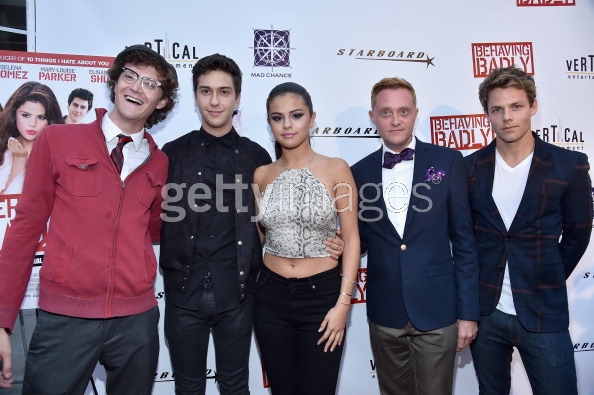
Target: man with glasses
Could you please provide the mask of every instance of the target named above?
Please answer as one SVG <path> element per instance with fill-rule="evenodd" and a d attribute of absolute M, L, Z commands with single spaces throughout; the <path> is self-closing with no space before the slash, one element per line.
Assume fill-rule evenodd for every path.
<path fill-rule="evenodd" d="M 160 237 L 161 189 L 167 177 L 168 159 L 145 130 L 167 118 L 177 99 L 178 83 L 176 71 L 162 56 L 141 44 L 123 49 L 108 72 L 112 110 L 96 109 L 97 120 L 91 124 L 53 125 L 41 131 L 28 161 L 28 173 L 12 225 L 5 238 L 0 259 L 0 329 L 0 358 L 4 364 L 0 378 L 0 388 L 11 387 L 11 346 L 8 334 L 12 329 L 29 279 L 34 252 L 42 231 L 51 215 L 43 266 L 40 279 L 39 316 L 27 356 L 23 389 L 24 394 L 58 393 L 63 394 L 83 394 L 98 361 L 107 371 L 107 394 L 151 394 L 159 352 L 158 325 L 159 313 L 153 289 L 157 264 L 152 246 Z"/>

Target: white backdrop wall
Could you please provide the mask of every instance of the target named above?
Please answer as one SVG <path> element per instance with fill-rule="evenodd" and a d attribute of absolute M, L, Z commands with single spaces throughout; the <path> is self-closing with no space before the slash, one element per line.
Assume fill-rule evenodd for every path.
<path fill-rule="evenodd" d="M 213 2 L 190 0 L 175 0 L 170 2 L 105 0 L 99 3 L 68 0 L 37 0 L 35 7 L 36 34 L 34 43 L 37 53 L 81 55 L 65 58 L 110 61 L 125 46 L 142 42 L 161 52 L 177 69 L 181 85 L 180 102 L 167 121 L 150 130 L 159 146 L 201 126 L 192 95 L 191 68 L 198 58 L 218 52 L 236 59 L 244 74 L 240 114 L 236 122 L 238 130 L 273 153 L 265 111 L 265 99 L 272 86 L 288 80 L 302 84 L 311 92 L 317 116 L 312 145 L 321 154 L 341 157 L 353 164 L 382 144 L 368 118 L 370 87 L 384 76 L 403 76 L 417 89 L 419 113 L 415 135 L 422 140 L 458 149 L 467 154 L 491 141 L 493 136 L 477 97 L 477 86 L 492 67 L 516 64 L 535 76 L 540 109 L 533 119 L 533 128 L 544 140 L 574 150 L 594 154 L 592 107 L 594 100 L 594 0 L 511 0 L 403 1 L 399 0 L 270 2 L 261 0 Z M 19 62 L 9 57 L 15 53 L 0 53 L 0 103 L 4 103 L 13 91 L 26 80 L 40 80 L 54 89 L 65 113 L 67 96 L 74 87 L 85 87 L 95 92 L 95 107 L 111 107 L 102 77 L 105 64 L 64 64 L 47 62 L 52 56 L 39 55 L 31 62 Z M 580 394 L 594 394 L 594 340 L 594 319 L 591 314 L 594 297 L 593 251 L 591 246 L 569 280 L 570 329 L 575 348 Z M 369 346 L 365 308 L 365 258 L 361 263 L 359 286 L 349 320 L 338 393 L 346 395 L 379 394 L 372 353 Z M 454 393 L 460 395 L 479 393 L 469 350 L 465 350 L 457 355 Z M 161 329 L 162 346 L 153 394 L 171 394 L 174 390 L 167 346 Z M 250 359 L 250 386 L 253 395 L 267 394 L 255 342 Z M 520 358 L 515 354 L 512 365 L 512 394 L 530 394 L 530 389 Z M 210 346 L 207 394 L 217 394 L 215 360 Z M 104 373 L 99 366 L 93 377 L 99 393 L 104 393 Z M 160 276 L 154 291 L 163 309 L 163 290 Z M 67 74 L 73 74 L 77 81 L 59 81 Z M 84 121 L 92 121 L 95 115 L 91 114 Z"/>

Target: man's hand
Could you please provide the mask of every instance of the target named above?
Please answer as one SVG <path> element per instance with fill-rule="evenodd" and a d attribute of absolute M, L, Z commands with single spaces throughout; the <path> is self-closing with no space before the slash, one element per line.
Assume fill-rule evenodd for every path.
<path fill-rule="evenodd" d="M 457 352 L 459 352 L 470 344 L 476 338 L 478 331 L 478 326 L 476 321 L 458 320 L 457 323 L 458 336 L 457 345 Z"/>
<path fill-rule="evenodd" d="M 13 380 L 12 373 L 12 361 L 11 344 L 10 339 L 8 334 L 4 328 L 0 328 L 0 360 L 2 363 L 2 371 L 0 377 L 0 388 L 11 388 Z"/>
<path fill-rule="evenodd" d="M 336 238 L 327 238 L 324 242 L 325 247 L 326 245 L 326 250 L 332 258 L 337 259 L 343 254 L 344 250 L 344 242 L 341 237 L 341 230 L 336 230 Z"/>

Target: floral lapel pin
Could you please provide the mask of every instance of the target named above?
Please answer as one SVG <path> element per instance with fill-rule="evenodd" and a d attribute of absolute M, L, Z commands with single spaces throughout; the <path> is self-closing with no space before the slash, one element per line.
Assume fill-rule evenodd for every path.
<path fill-rule="evenodd" d="M 435 168 L 434 167 L 430 167 L 427 171 L 425 176 L 424 181 L 431 182 L 434 184 L 439 184 L 445 176 L 446 173 L 442 170 L 435 170 Z"/>

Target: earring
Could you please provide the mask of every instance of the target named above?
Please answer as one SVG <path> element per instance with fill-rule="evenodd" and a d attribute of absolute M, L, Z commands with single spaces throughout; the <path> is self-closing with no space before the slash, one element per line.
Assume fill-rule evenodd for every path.
<path fill-rule="evenodd" d="M 273 134 L 274 133 L 269 133 L 269 140 L 272 142 L 276 142 L 276 140 Z"/>

